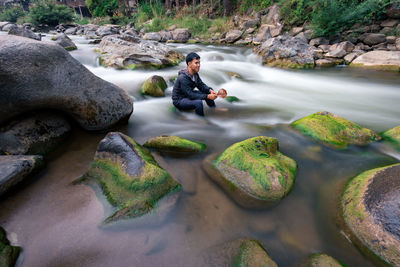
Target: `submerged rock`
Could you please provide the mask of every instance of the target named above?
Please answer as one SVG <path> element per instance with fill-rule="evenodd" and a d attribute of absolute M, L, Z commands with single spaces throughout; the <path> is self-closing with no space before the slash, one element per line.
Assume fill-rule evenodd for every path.
<path fill-rule="evenodd" d="M 193 141 L 176 136 L 159 136 L 154 138 L 149 139 L 143 146 L 145 147 L 154 149 L 165 152 L 187 152 L 191 153 L 204 151 L 206 148 L 206 144 Z"/>
<path fill-rule="evenodd" d="M 71 127 L 67 120 L 60 116 L 53 114 L 40 113 L 17 121 L 12 122 L 0 130 L 0 154 L 17 155 L 27 154 L 34 155 L 41 154 L 39 155 L 44 155 L 55 148 L 59 142 L 62 142 L 71 130 Z"/>
<path fill-rule="evenodd" d="M 307 261 L 302 264 L 301 263 L 301 267 L 342 267 L 346 265 L 342 265 L 339 261 L 332 257 L 326 254 L 322 253 L 314 253 L 316 254 L 312 254 Z"/>
<path fill-rule="evenodd" d="M 278 147 L 278 140 L 275 138 L 262 136 L 252 138 L 233 144 L 217 157 L 210 156 L 205 160 L 204 165 L 205 169 L 212 179 L 217 183 L 237 202 L 244 207 L 251 208 L 265 208 L 277 203 L 288 194 L 294 185 L 297 167 L 297 165 L 295 161 L 279 152 Z"/>
<path fill-rule="evenodd" d="M 99 130 L 108 128 L 120 122 L 126 122 L 133 110 L 132 100 L 124 90 L 94 75 L 75 59 L 63 48 L 58 45 L 10 35 L 0 36 L 0 88 L 2 88 L 2 94 L 0 98 L 0 124 L 13 117 L 33 110 L 44 109 L 56 109 L 68 114 L 78 122 L 85 130 Z M 20 71 L 22 63 L 24 71 Z"/>
<path fill-rule="evenodd" d="M 304 134 L 322 142 L 327 145 L 331 146 L 338 149 L 346 149 L 350 145 L 358 145 L 362 146 L 381 139 L 379 135 L 367 128 L 363 128 L 355 123 L 347 120 L 341 117 L 326 111 L 321 111 L 295 121 L 290 125 Z"/>
<path fill-rule="evenodd" d="M 372 51 L 361 55 L 354 59 L 350 65 L 352 67 L 360 67 L 381 70 L 400 71 L 400 51 Z"/>
<path fill-rule="evenodd" d="M 76 50 L 77 48 L 77 47 L 73 42 L 65 33 L 61 33 L 51 38 L 54 41 L 56 41 L 56 43 L 64 48 L 68 51 Z"/>
<path fill-rule="evenodd" d="M 166 96 L 164 92 L 167 87 L 167 84 L 163 77 L 157 75 L 153 75 L 153 76 L 146 80 L 142 87 L 142 92 L 143 94 L 152 96 L 157 97 L 161 97 Z"/>
<path fill-rule="evenodd" d="M 276 267 L 278 266 L 270 257 L 267 252 L 264 248 L 259 241 L 253 239 L 245 238 L 240 239 L 225 243 L 225 244 L 213 247 L 205 251 L 202 256 L 202 266 L 257 266 Z"/>
<path fill-rule="evenodd" d="M 350 232 L 353 242 L 364 251 L 366 249 L 372 252 L 367 254 L 376 256 L 387 264 L 393 266 L 400 266 L 400 211 L 399 207 L 400 199 L 400 164 L 396 164 L 385 167 L 368 170 L 353 178 L 348 182 L 342 196 L 341 203 L 344 221 L 346 226 Z"/>
<path fill-rule="evenodd" d="M 390 142 L 395 145 L 399 150 L 400 148 L 400 125 L 382 133 L 381 134 L 382 138 Z"/>
<path fill-rule="evenodd" d="M 110 203 L 118 209 L 115 213 L 106 219 L 106 222 L 111 222 L 123 219 L 139 217 L 153 210 L 159 206 L 159 202 L 163 201 L 169 197 L 168 201 L 176 202 L 179 195 L 175 193 L 182 189 L 182 186 L 170 176 L 170 174 L 160 167 L 150 153 L 131 138 L 121 133 L 115 132 L 110 132 L 99 144 L 93 162 L 90 168 L 84 176 L 81 181 L 86 182 L 94 181 L 102 187 L 103 191 Z"/>
<path fill-rule="evenodd" d="M 131 69 L 149 67 L 162 68 L 175 65 L 184 59 L 184 56 L 180 53 L 173 50 L 164 44 L 157 42 L 145 40 L 133 35 L 124 34 L 122 35 L 110 35 L 103 38 L 99 46 L 102 53 L 100 57 L 101 64 L 108 67 L 112 67 L 120 69 Z"/>
<path fill-rule="evenodd" d="M 5 230 L 1 227 L 0 228 L 0 262 L 1 266 L 15 266 L 20 253 L 23 249 L 20 247 L 15 246 L 11 246 L 9 241 L 7 238 Z"/>
<path fill-rule="evenodd" d="M 262 55 L 263 63 L 269 66 L 273 66 L 285 68 L 314 68 L 314 51 L 312 47 L 305 41 L 298 38 L 289 36 L 285 34 L 274 38 L 269 39 L 254 49 L 257 54 Z"/>
<path fill-rule="evenodd" d="M 19 183 L 30 176 L 33 173 L 40 169 L 43 165 L 43 160 L 42 156 L 23 156 L 18 155 L 14 156 L 0 156 L 0 195 L 2 195 Z"/>

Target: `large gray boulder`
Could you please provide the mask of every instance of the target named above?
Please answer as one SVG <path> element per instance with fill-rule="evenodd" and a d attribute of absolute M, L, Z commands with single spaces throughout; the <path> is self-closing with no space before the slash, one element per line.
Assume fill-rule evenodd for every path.
<path fill-rule="evenodd" d="M 100 26 L 95 32 L 97 36 L 103 37 L 108 35 L 117 34 L 120 32 L 122 26 L 118 25 L 107 24 L 107 25 Z"/>
<path fill-rule="evenodd" d="M 41 40 L 41 36 L 36 34 L 30 30 L 25 28 L 19 27 L 12 27 L 8 32 L 8 34 L 13 35 L 29 38 L 40 41 Z"/>
<path fill-rule="evenodd" d="M 238 40 L 239 40 L 243 33 L 241 30 L 232 30 L 227 33 L 225 38 L 225 42 L 229 43 L 233 43 Z"/>
<path fill-rule="evenodd" d="M 373 51 L 363 54 L 351 62 L 350 67 L 359 67 L 375 69 L 379 70 L 383 70 L 400 71 L 400 51 Z"/>
<path fill-rule="evenodd" d="M 368 45 L 375 45 L 381 43 L 386 42 L 386 37 L 384 34 L 378 33 L 366 33 L 359 37 L 360 40 L 364 43 Z"/>
<path fill-rule="evenodd" d="M 6 156 L 2 155 L 0 158 L 0 195 L 2 195 L 8 191 L 16 185 L 28 177 L 43 166 L 43 161 L 41 156 L 23 156 L 19 155 L 13 156 Z"/>
<path fill-rule="evenodd" d="M 274 38 L 269 39 L 254 49 L 257 54 L 262 55 L 263 63 L 270 66 L 275 66 L 285 68 L 313 68 L 315 63 L 314 62 L 314 51 L 312 47 L 306 42 L 298 38 L 289 36 L 285 34 Z"/>
<path fill-rule="evenodd" d="M 172 35 L 173 39 L 171 39 L 175 42 L 180 42 L 184 43 L 188 41 L 191 36 L 191 32 L 186 28 L 178 28 L 172 31 Z"/>
<path fill-rule="evenodd" d="M 19 27 L 15 24 L 12 23 L 8 23 L 2 27 L 2 31 L 7 31 L 7 32 L 11 30 L 12 29 L 17 28 Z"/>
<path fill-rule="evenodd" d="M 150 33 L 146 33 L 143 37 L 143 39 L 148 40 L 155 41 L 159 42 L 157 41 L 161 41 L 161 39 L 162 39 L 160 34 L 156 32 L 148 32 Z"/>
<path fill-rule="evenodd" d="M 124 90 L 94 75 L 75 59 L 63 48 L 58 45 L 16 36 L 9 35 L 0 37 L 0 72 L 1 76 L 0 83 L 1 92 L 0 103 L 0 124 L 15 116 L 37 109 L 56 109 L 68 114 L 78 122 L 85 130 L 100 130 L 108 128 L 122 121 L 127 121 L 133 110 L 133 102 Z"/>
<path fill-rule="evenodd" d="M 174 51 L 164 44 L 152 41 L 142 39 L 137 36 L 124 34 L 122 35 L 112 35 L 104 37 L 100 43 L 99 47 L 100 47 L 102 53 L 100 57 L 101 63 L 105 66 L 121 69 L 131 69 L 149 67 L 161 68 L 178 64 L 184 57 L 181 53 Z"/>
<path fill-rule="evenodd" d="M 71 127 L 67 120 L 56 114 L 49 114 L 43 112 L 28 117 L 21 120 L 20 119 L 13 121 L 6 126 L 0 129 L 0 154 L 17 155 L 27 154 L 34 155 L 39 154 L 44 155 L 55 148 L 59 142 L 62 142 L 68 135 L 71 130 Z"/>

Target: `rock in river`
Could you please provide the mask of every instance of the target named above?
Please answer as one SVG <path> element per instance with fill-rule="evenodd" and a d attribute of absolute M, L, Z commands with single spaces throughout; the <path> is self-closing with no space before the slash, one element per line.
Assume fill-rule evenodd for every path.
<path fill-rule="evenodd" d="M 63 47 L 64 48 L 68 51 L 76 50 L 77 48 L 77 47 L 69 37 L 64 33 L 61 33 L 51 38 L 51 40 L 56 41 L 56 43 Z"/>
<path fill-rule="evenodd" d="M 133 110 L 132 100 L 123 89 L 101 79 L 93 74 L 75 59 L 63 48 L 58 45 L 10 35 L 11 36 L 0 36 L 0 86 L 1 90 L 0 105 L 0 125 L 15 116 L 38 109 L 56 109 L 68 114 L 73 118 L 84 128 L 88 130 L 99 130 L 108 128 L 122 121 L 127 121 Z"/>
<path fill-rule="evenodd" d="M 146 80 L 142 87 L 142 92 L 143 94 L 152 96 L 157 97 L 161 97 L 166 96 L 164 92 L 167 87 L 167 84 L 163 77 L 157 75 L 153 75 L 153 76 Z"/>
<path fill-rule="evenodd" d="M 381 139 L 381 137 L 370 129 L 363 128 L 355 123 L 347 120 L 341 117 L 326 111 L 321 111 L 295 121 L 290 125 L 304 134 L 322 142 L 327 145 L 339 149 L 346 149 L 350 145 L 358 145 L 362 146 Z"/>
<path fill-rule="evenodd" d="M 400 51 L 372 51 L 361 55 L 352 61 L 350 65 L 352 67 L 360 67 L 381 70 L 400 71 Z"/>
<path fill-rule="evenodd" d="M 131 69 L 148 67 L 161 68 L 175 65 L 184 59 L 184 56 L 180 53 L 173 50 L 164 44 L 158 42 L 141 39 L 140 37 L 133 35 L 123 34 L 121 35 L 111 35 L 104 37 L 100 43 L 100 49 L 102 53 L 100 57 L 101 64 L 105 66 L 121 69 Z"/>
<path fill-rule="evenodd" d="M 385 262 L 385 264 L 392 266 L 400 266 L 400 211 L 399 207 L 400 199 L 400 164 L 396 164 L 385 167 L 379 168 L 366 171 L 351 179 L 347 184 L 341 200 L 341 206 L 346 227 L 349 231 L 353 242 L 363 251 L 366 249 L 373 253 L 367 253 L 367 254 L 376 256 Z"/>
<path fill-rule="evenodd" d="M 19 255 L 22 249 L 19 247 L 15 246 L 11 246 L 9 241 L 7 238 L 6 233 L 2 227 L 0 227 L 0 262 L 1 266 L 7 267 L 10 266 L 15 266 Z"/>
<path fill-rule="evenodd" d="M 43 161 L 41 156 L 18 156 L 0 156 L 0 195 L 2 195 L 17 184 L 25 179 L 35 172 L 43 166 Z"/>
<path fill-rule="evenodd" d="M 121 133 L 115 132 L 110 132 L 99 144 L 92 165 L 82 179 L 83 182 L 89 182 L 93 181 L 99 184 L 102 188 L 110 203 L 118 209 L 115 213 L 106 219 L 106 222 L 111 222 L 123 219 L 139 217 L 159 207 L 165 201 L 169 202 L 167 208 L 171 208 L 177 200 L 179 195 L 177 192 L 181 190 L 182 186 L 170 176 L 170 174 L 160 167 L 150 153 L 131 138 Z"/>
<path fill-rule="evenodd" d="M 206 148 L 205 144 L 189 140 L 176 136 L 166 136 L 165 135 L 152 138 L 146 142 L 143 146 L 165 152 L 185 152 L 192 153 L 204 151 Z"/>
<path fill-rule="evenodd" d="M 399 149 L 400 149 L 400 125 L 382 133 L 381 134 L 382 138 L 390 142 L 394 145 Z"/>
<path fill-rule="evenodd" d="M 297 168 L 296 162 L 292 159 L 282 154 L 278 149 L 278 139 L 264 136 L 258 136 L 233 144 L 217 157 L 211 155 L 204 161 L 203 166 L 211 178 L 215 181 L 237 202 L 244 207 L 251 208 L 265 208 L 277 203 L 288 194 L 294 185 Z"/>
<path fill-rule="evenodd" d="M 301 264 L 300 267 L 342 267 L 346 265 L 342 265 L 339 261 L 332 257 L 326 254 L 322 253 L 314 253 L 316 254 L 312 254 L 307 261 Z"/>

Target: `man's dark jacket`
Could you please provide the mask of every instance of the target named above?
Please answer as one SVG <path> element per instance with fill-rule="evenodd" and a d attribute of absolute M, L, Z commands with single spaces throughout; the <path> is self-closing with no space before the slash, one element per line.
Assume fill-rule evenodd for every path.
<path fill-rule="evenodd" d="M 203 83 L 198 74 L 190 75 L 187 69 L 182 69 L 184 70 L 179 71 L 177 80 L 175 81 L 172 94 L 172 99 L 174 104 L 178 102 L 183 98 L 187 98 L 192 100 L 196 100 L 198 99 L 203 100 L 207 99 L 207 96 L 212 88 Z M 199 91 L 193 89 L 197 87 Z"/>

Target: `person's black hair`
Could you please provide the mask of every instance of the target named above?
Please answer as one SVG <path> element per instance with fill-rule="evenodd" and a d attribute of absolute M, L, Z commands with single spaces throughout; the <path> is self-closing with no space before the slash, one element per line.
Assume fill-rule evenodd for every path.
<path fill-rule="evenodd" d="M 186 57 L 186 63 L 188 66 L 188 63 L 192 61 L 194 59 L 200 59 L 200 57 L 197 53 L 193 52 L 189 53 Z"/>

